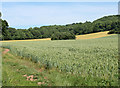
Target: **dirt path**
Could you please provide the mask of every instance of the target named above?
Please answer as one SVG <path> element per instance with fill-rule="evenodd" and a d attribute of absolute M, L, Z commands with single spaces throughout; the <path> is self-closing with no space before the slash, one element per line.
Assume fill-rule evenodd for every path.
<path fill-rule="evenodd" d="M 16 80 L 14 78 L 19 75 L 18 79 L 21 81 L 27 82 L 28 84 L 20 83 L 26 85 L 30 84 L 31 86 L 32 84 L 37 86 L 46 85 L 51 86 L 52 83 L 51 82 L 48 77 L 47 77 L 45 73 L 47 72 L 43 69 L 45 68 L 41 68 L 40 69 L 39 64 L 34 63 L 29 60 L 25 59 L 21 59 L 19 56 L 15 56 L 9 53 L 10 50 L 8 49 L 3 49 L 5 50 L 1 53 L 3 53 L 3 59 L 4 57 L 3 62 L 3 63 L 7 63 L 4 65 L 7 66 L 7 69 L 11 69 L 10 73 L 9 71 L 8 73 L 12 74 L 8 76 L 11 77 L 12 80 Z M 10 76 L 14 73 L 15 76 Z M 22 71 L 24 70 L 26 69 L 26 71 Z M 7 71 L 6 69 L 5 71 Z M 9 81 L 8 79 L 7 81 Z M 12 59 L 9 59 L 10 58 Z M 35 72 L 32 72 L 33 71 Z M 19 74 L 18 73 L 19 71 Z M 14 82 L 13 83 L 14 85 Z"/>
<path fill-rule="evenodd" d="M 10 51 L 9 49 L 5 49 L 2 53 L 3 55 Z"/>

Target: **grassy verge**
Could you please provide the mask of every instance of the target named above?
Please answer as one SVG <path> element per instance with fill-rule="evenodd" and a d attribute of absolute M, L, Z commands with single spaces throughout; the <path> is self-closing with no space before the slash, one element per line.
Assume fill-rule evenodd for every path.
<path fill-rule="evenodd" d="M 53 68 L 51 69 L 45 69 L 44 67 L 40 67 L 40 65 L 32 62 L 26 59 L 22 59 L 18 56 L 16 56 L 12 54 L 10 52 L 3 55 L 3 64 L 2 68 L 3 80 L 3 86 L 112 86 L 117 85 L 117 83 L 113 82 L 98 78 L 90 77 L 82 77 L 79 75 L 71 74 L 63 72 L 59 72 L 58 70 Z M 33 78 L 31 77 L 32 75 L 33 77 Z M 28 77 L 28 81 L 27 79 Z"/>

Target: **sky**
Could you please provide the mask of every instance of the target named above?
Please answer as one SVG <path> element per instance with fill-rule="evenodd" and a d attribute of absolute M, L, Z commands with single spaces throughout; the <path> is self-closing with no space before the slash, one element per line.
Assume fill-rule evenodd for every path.
<path fill-rule="evenodd" d="M 91 22 L 95 20 L 104 16 L 113 15 L 117 15 L 118 13 L 118 1 L 114 2 L 111 0 L 111 2 L 6 2 L 3 0 L 5 2 L 2 2 L 2 19 L 7 20 L 9 24 L 10 27 L 13 27 L 18 29 L 20 28 L 25 29 L 23 28 L 38 27 L 46 25 L 62 25 L 74 23 L 79 22 L 91 21 Z"/>
<path fill-rule="evenodd" d="M 120 0 L 0 0 L 3 2 L 116 2 L 120 1 Z"/>

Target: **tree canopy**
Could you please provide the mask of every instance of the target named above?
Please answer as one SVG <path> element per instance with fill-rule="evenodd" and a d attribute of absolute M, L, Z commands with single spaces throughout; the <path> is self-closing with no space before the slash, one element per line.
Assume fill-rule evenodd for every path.
<path fill-rule="evenodd" d="M 120 17 L 120 15 L 114 15 L 110 16 L 106 16 L 102 18 L 96 20 L 92 22 L 85 21 L 87 22 L 84 23 L 78 22 L 80 23 L 75 23 L 63 25 L 53 25 L 47 26 L 37 27 L 26 29 L 18 29 L 9 27 L 8 22 L 5 20 L 0 19 L 1 20 L 2 32 L 2 36 L 1 36 L 3 40 L 17 40 L 32 39 L 49 38 L 60 40 L 65 39 L 75 39 L 75 35 L 80 35 L 92 33 L 104 31 L 110 31 L 109 34 L 113 33 L 120 34 L 120 29 L 119 31 L 120 26 L 119 28 L 120 22 L 118 20 Z M 1 12 L 0 14 L 1 16 Z"/>

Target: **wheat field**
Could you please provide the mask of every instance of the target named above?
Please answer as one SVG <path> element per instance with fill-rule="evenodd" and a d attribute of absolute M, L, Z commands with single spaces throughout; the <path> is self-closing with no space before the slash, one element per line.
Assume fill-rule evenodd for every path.
<path fill-rule="evenodd" d="M 60 40 L 52 41 L 30 41 L 12 42 L 4 42 L 2 47 L 10 49 L 12 53 L 19 56 L 28 58 L 32 61 L 36 63 L 38 63 L 48 69 L 54 68 L 54 67 L 59 69 L 62 72 L 66 72 L 74 74 L 79 74 L 84 77 L 88 76 L 97 77 L 110 81 L 118 82 L 117 81 L 118 69 L 118 36 L 116 35 L 112 35 L 114 36 L 109 36 L 97 39 L 79 40 L 64 40 L 58 41 Z"/>

